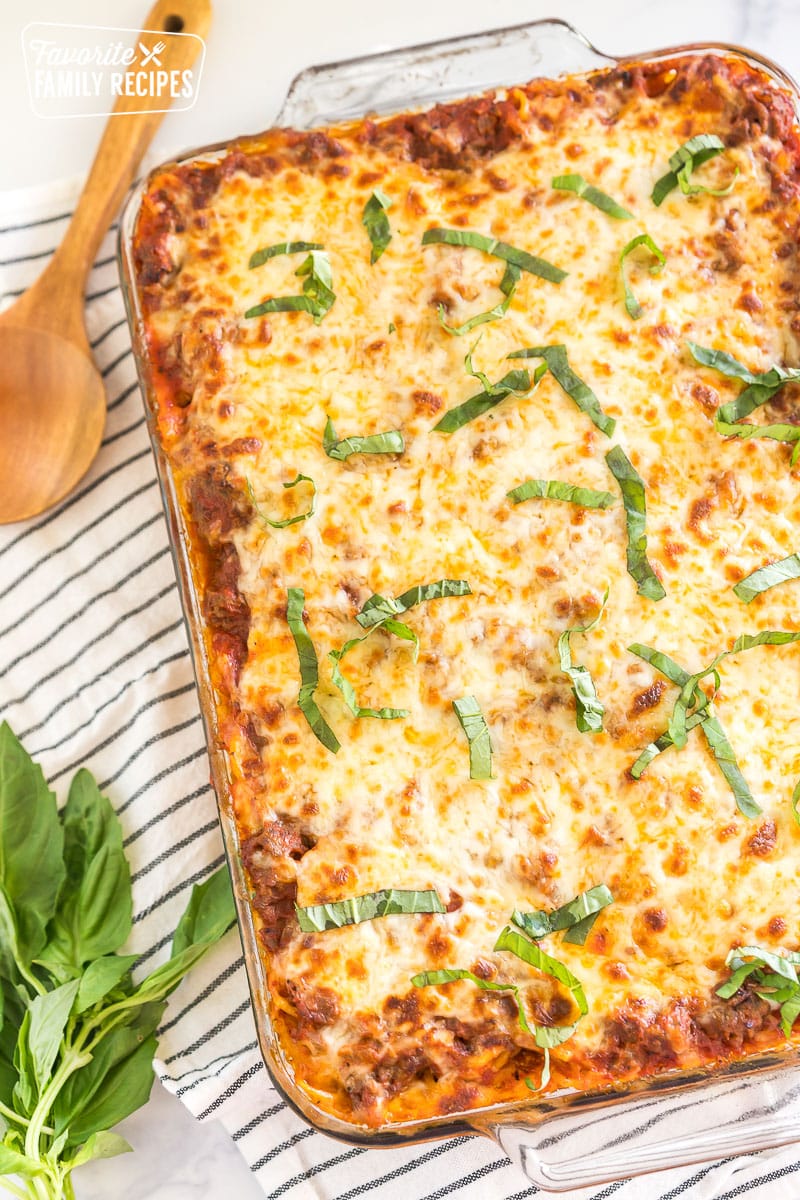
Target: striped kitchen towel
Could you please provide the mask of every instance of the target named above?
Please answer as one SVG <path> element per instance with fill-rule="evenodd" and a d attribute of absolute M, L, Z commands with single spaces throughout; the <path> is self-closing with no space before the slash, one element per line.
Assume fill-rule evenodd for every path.
<path fill-rule="evenodd" d="M 56 510 L 22 524 L 0 529 L 0 710 L 63 797 L 70 776 L 81 764 L 90 767 L 120 814 L 133 873 L 135 924 L 130 948 L 149 969 L 164 957 L 192 884 L 203 879 L 224 860 L 187 642 L 118 282 L 115 227 L 103 242 L 87 288 L 88 334 L 108 391 L 108 420 L 100 454 L 86 478 Z M 161 1033 L 157 1069 L 164 1082 L 200 1120 L 217 1117 L 227 1127 L 270 1200 L 442 1200 L 520 1200 L 539 1193 L 488 1139 L 461 1137 L 411 1148 L 381 1151 L 350 1147 L 310 1130 L 273 1091 L 258 1052 L 238 939 L 233 932 L 206 958 L 172 999 Z M 616 1196 L 620 1200 L 724 1200 L 743 1195 L 775 1200 L 793 1193 L 792 1175 L 800 1173 L 800 1153 L 787 1150 L 570 1193 L 573 1200 Z M 0 306 L 5 306 L 32 282 L 63 235 L 78 188 L 66 184 L 0 197 Z"/>

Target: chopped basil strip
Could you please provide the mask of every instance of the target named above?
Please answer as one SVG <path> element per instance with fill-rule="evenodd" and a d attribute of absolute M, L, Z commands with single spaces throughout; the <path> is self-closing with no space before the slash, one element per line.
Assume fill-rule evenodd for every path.
<path fill-rule="evenodd" d="M 597 509 L 607 509 L 616 503 L 615 497 L 609 492 L 593 490 L 555 480 L 529 479 L 507 493 L 507 497 L 515 504 L 534 498 L 543 498 L 564 501 L 586 508 Z"/>
<path fill-rule="evenodd" d="M 627 570 L 636 583 L 638 594 L 655 601 L 663 599 L 666 594 L 647 557 L 646 512 L 645 485 L 621 447 L 615 445 L 605 457 L 610 470 L 619 484 L 626 515 L 627 533 Z"/>
<path fill-rule="evenodd" d="M 318 325 L 333 305 L 336 298 L 332 288 L 332 273 L 328 254 L 323 250 L 313 249 L 295 273 L 298 277 L 303 278 L 303 295 L 295 296 L 275 297 L 245 311 L 245 318 L 256 317 L 274 312 L 297 311 L 308 311 L 313 317 L 314 323 Z"/>
<path fill-rule="evenodd" d="M 786 581 L 800 578 L 800 555 L 795 553 L 790 556 L 757 569 L 733 587 L 734 594 L 747 605 L 757 596 L 777 585 Z"/>
<path fill-rule="evenodd" d="M 662 271 L 666 263 L 666 258 L 664 254 L 648 234 L 642 234 L 631 239 L 621 251 L 619 261 L 620 272 L 623 284 L 626 310 L 632 319 L 639 319 L 643 314 L 643 308 L 634 295 L 627 278 L 625 267 L 625 261 L 628 255 L 639 246 L 645 246 L 656 259 L 655 263 L 649 267 L 650 274 L 655 275 Z"/>
<path fill-rule="evenodd" d="M 395 889 L 384 889 L 357 897 L 305 907 L 294 905 L 298 921 L 302 932 L 322 932 L 327 930 L 361 923 L 389 915 L 428 913 L 443 913 L 447 911 L 437 892 L 431 889 L 422 891 Z"/>
<path fill-rule="evenodd" d="M 588 1014 L 588 1005 L 582 984 L 563 963 L 545 953 L 536 942 L 531 941 L 521 933 L 507 925 L 498 937 L 493 950 L 510 952 L 531 966 L 566 986 L 571 993 L 576 1003 L 580 1014 L 578 1020 L 569 1025 L 549 1026 L 534 1026 L 533 1032 L 536 1043 L 541 1047 L 547 1049 L 560 1045 L 571 1037 L 578 1025 L 580 1018 Z"/>
<path fill-rule="evenodd" d="M 323 449 L 328 456 L 343 462 L 354 454 L 383 454 L 402 453 L 405 448 L 404 438 L 400 430 L 394 430 L 363 436 L 355 435 L 339 439 L 330 417 L 328 417 L 323 435 Z"/>
<path fill-rule="evenodd" d="M 520 269 L 511 263 L 507 263 L 506 267 L 499 285 L 505 299 L 490 310 L 477 314 L 459 326 L 450 326 L 445 319 L 445 308 L 441 303 L 438 307 L 438 318 L 445 331 L 454 336 L 462 336 L 478 326 L 502 318 L 505 314 L 516 291 L 516 287 L 521 277 Z"/>
<path fill-rule="evenodd" d="M 517 985 L 510 983 L 500 983 L 483 979 L 471 971 L 464 969 L 440 969 L 416 974 L 411 979 L 411 983 L 416 987 L 441 986 L 455 981 L 468 980 L 483 990 L 499 992 L 510 992 L 514 997 L 517 1004 L 519 1026 L 527 1033 L 535 1036 L 534 1031 L 539 1027 L 531 1026 L 528 1022 L 520 995 L 520 990 Z"/>
<path fill-rule="evenodd" d="M 303 589 L 290 587 L 287 592 L 287 623 L 292 634 L 298 655 L 300 669 L 301 685 L 297 702 L 312 731 L 320 742 L 335 754 L 340 748 L 340 744 L 317 706 L 314 696 L 319 680 L 317 655 L 303 619 L 305 597 Z"/>
<path fill-rule="evenodd" d="M 427 584 L 415 586 L 394 599 L 385 597 L 379 594 L 373 594 L 364 604 L 356 617 L 357 622 L 364 628 L 383 623 L 388 619 L 400 615 L 423 602 L 448 597 L 470 595 L 471 591 L 468 581 L 444 579 Z"/>
<path fill-rule="evenodd" d="M 315 513 L 316 487 L 314 482 L 309 476 L 298 473 L 295 479 L 282 485 L 284 489 L 290 489 L 305 481 L 311 485 L 312 491 L 310 506 L 306 511 L 291 517 L 280 520 L 271 519 L 264 513 L 256 499 L 251 482 L 247 480 L 246 485 L 251 502 L 259 519 L 266 525 L 272 528 L 281 529 L 310 518 Z"/>
<path fill-rule="evenodd" d="M 366 230 L 372 245 L 370 260 L 371 264 L 375 264 L 384 252 L 392 238 L 391 228 L 386 214 L 393 202 L 384 192 L 376 188 L 372 193 L 364 207 L 362 215 L 362 223 Z"/>
<path fill-rule="evenodd" d="M 565 904 L 549 912 L 542 910 L 524 913 L 515 910 L 511 919 L 513 924 L 519 927 L 530 937 L 537 940 L 561 930 L 566 931 L 563 941 L 573 944 L 583 945 L 600 911 L 613 902 L 612 894 L 606 885 L 602 884 L 582 892 Z"/>
<path fill-rule="evenodd" d="M 526 394 L 538 384 L 546 369 L 544 365 L 535 371 L 532 381 L 527 370 L 517 369 L 510 371 L 497 382 L 446 412 L 442 419 L 433 428 L 435 432 L 451 433 L 493 408 L 510 395 L 521 396 Z"/>
<path fill-rule="evenodd" d="M 566 347 L 563 343 L 547 346 L 522 349 L 508 355 L 508 359 L 527 358 L 542 358 L 560 386 L 575 403 L 603 433 L 610 437 L 614 432 L 616 421 L 604 413 L 594 392 L 569 366 Z"/>
<path fill-rule="evenodd" d="M 800 963 L 800 953 L 785 950 L 781 953 L 759 946 L 734 947 L 728 954 L 725 965 L 731 968 L 731 976 L 715 990 L 722 999 L 729 999 L 735 995 L 745 981 L 749 980 L 756 996 L 779 1005 L 782 1027 L 785 1037 L 790 1038 L 792 1028 L 800 1013 L 800 979 L 797 968 Z"/>
<path fill-rule="evenodd" d="M 686 194 L 691 185 L 690 180 L 691 173 L 707 161 L 723 152 L 726 147 L 718 136 L 711 134 L 700 134 L 683 143 L 669 159 L 669 171 L 657 181 L 651 194 L 652 201 L 658 207 L 677 185 Z"/>
<path fill-rule="evenodd" d="M 798 805 L 800 805 L 800 779 L 795 785 L 792 795 L 792 811 L 795 822 L 800 826 L 800 811 L 798 811 Z"/>
<path fill-rule="evenodd" d="M 443 228 L 434 228 L 425 232 L 422 238 L 422 245 L 439 244 L 471 247 L 482 251 L 513 265 L 521 270 L 552 282 L 559 283 L 567 276 L 566 272 L 543 259 L 486 235 L 470 230 Z"/>
<path fill-rule="evenodd" d="M 587 182 L 581 174 L 567 174 L 552 178 L 551 185 L 554 189 L 569 191 L 574 193 L 611 217 L 622 220 L 633 219 L 635 215 L 619 204 L 610 196 Z"/>
<path fill-rule="evenodd" d="M 328 653 L 332 664 L 332 682 L 340 691 L 348 707 L 356 718 L 373 718 L 389 720 L 404 718 L 409 715 L 408 710 L 386 707 L 379 709 L 361 706 L 358 702 L 354 688 L 341 672 L 340 662 L 352 648 L 366 640 L 377 628 L 387 628 L 388 622 L 374 626 L 363 636 L 348 640 L 339 650 L 333 650 Z M 409 640 L 416 640 L 416 635 L 412 635 Z"/>
<path fill-rule="evenodd" d="M 475 696 L 466 696 L 452 701 L 453 708 L 467 738 L 469 749 L 470 778 L 477 780 L 492 780 L 492 749 L 489 730 Z"/>
<path fill-rule="evenodd" d="M 603 727 L 604 706 L 598 697 L 590 672 L 585 666 L 573 666 L 570 647 L 570 637 L 576 633 L 586 633 L 595 627 L 600 619 L 608 598 L 607 588 L 599 611 L 595 618 L 586 625 L 564 630 L 558 638 L 558 650 L 561 670 L 570 679 L 576 704 L 576 724 L 579 732 L 601 732 Z"/>
<path fill-rule="evenodd" d="M 755 425 L 741 420 L 772 399 L 784 384 L 800 380 L 800 369 L 773 366 L 766 372 L 754 373 L 726 352 L 702 347 L 688 340 L 687 345 L 692 355 L 698 363 L 716 370 L 728 377 L 739 379 L 749 385 L 733 400 L 719 407 L 715 415 L 715 429 L 724 436 L 734 436 L 742 439 L 766 438 L 796 445 L 790 461 L 793 467 L 800 453 L 800 426 L 784 423 L 765 425 Z"/>
<path fill-rule="evenodd" d="M 323 249 L 323 244 L 301 241 L 285 242 L 260 249 L 253 253 L 247 266 L 251 269 L 256 268 L 275 256 L 286 255 Z"/>
<path fill-rule="evenodd" d="M 739 809 L 744 815 L 751 818 L 759 815 L 762 810 L 755 801 L 738 765 L 731 745 L 718 719 L 710 708 L 711 700 L 699 687 L 700 680 L 711 673 L 719 683 L 717 667 L 725 658 L 761 645 L 783 645 L 800 641 L 800 632 L 766 630 L 754 635 L 740 635 L 729 650 L 721 652 L 707 667 L 694 674 L 687 672 L 668 656 L 652 648 L 639 644 L 629 645 L 629 651 L 646 661 L 681 689 L 666 733 L 645 749 L 630 770 L 634 778 L 639 778 L 646 767 L 657 755 L 673 745 L 680 747 L 685 744 L 687 731 L 699 725 L 722 773 L 730 786 Z"/>

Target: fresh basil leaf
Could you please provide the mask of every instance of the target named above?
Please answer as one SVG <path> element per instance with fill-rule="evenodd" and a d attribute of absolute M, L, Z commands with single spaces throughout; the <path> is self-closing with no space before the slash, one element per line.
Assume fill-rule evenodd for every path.
<path fill-rule="evenodd" d="M 62 1037 L 79 988 L 79 980 L 73 980 L 52 990 L 36 996 L 31 1002 L 28 1012 L 30 1019 L 26 1030 L 27 1050 L 34 1080 L 39 1091 L 43 1092 L 49 1080 L 53 1067 L 62 1045 Z"/>
<path fill-rule="evenodd" d="M 475 248 L 513 265 L 521 270 L 552 282 L 560 283 L 568 273 L 543 259 L 486 235 L 474 231 L 448 228 L 435 228 L 426 231 L 422 238 L 422 245 L 442 244 Z"/>
<path fill-rule="evenodd" d="M 111 1081 L 105 1094 L 113 1099 L 115 1077 L 124 1076 L 125 1064 L 145 1043 L 155 1048 L 155 1032 L 162 1019 L 166 1006 L 164 1002 L 153 1002 L 133 1006 L 123 1017 L 121 1023 L 112 1027 L 100 1037 L 92 1050 L 91 1060 L 68 1079 L 56 1098 L 53 1110 L 54 1129 L 59 1136 L 68 1130 L 67 1145 L 74 1148 L 79 1146 L 93 1133 L 104 1129 L 115 1122 L 103 1120 L 103 1102 L 94 1103 L 106 1080 Z M 78 1116 L 86 1109 L 90 1114 L 78 1124 Z"/>
<path fill-rule="evenodd" d="M 171 957 L 175 958 L 190 946 L 208 947 L 218 941 L 236 921 L 236 912 L 230 876 L 227 866 L 223 865 L 202 883 L 193 886 L 189 902 L 176 928 L 172 943 Z"/>
<path fill-rule="evenodd" d="M 354 435 L 339 439 L 330 417 L 328 417 L 323 435 L 323 449 L 328 456 L 339 461 L 346 461 L 352 454 L 401 454 L 405 448 L 403 434 L 399 429 L 364 436 Z"/>
<path fill-rule="evenodd" d="M 522 349 L 508 355 L 508 359 L 527 358 L 542 358 L 559 385 L 574 402 L 604 434 L 610 437 L 614 432 L 616 421 L 604 413 L 596 396 L 590 387 L 569 366 L 566 346 L 562 344 Z"/>
<path fill-rule="evenodd" d="M 653 203 L 658 207 L 676 186 L 681 185 L 682 190 L 689 186 L 691 172 L 710 159 L 723 152 L 726 147 L 718 136 L 711 134 L 699 134 L 683 143 L 669 159 L 669 171 L 655 183 L 651 196 Z M 683 179 L 678 177 L 683 173 Z"/>
<path fill-rule="evenodd" d="M 121 1154 L 132 1152 L 133 1148 L 121 1135 L 110 1131 L 98 1131 L 90 1136 L 67 1165 L 72 1170 L 90 1161 L 115 1157 Z"/>
<path fill-rule="evenodd" d="M 99 958 L 90 963 L 79 980 L 79 988 L 75 1004 L 75 1012 L 79 1015 L 92 1007 L 112 991 L 131 970 L 138 960 L 139 955 L 112 955 Z"/>
<path fill-rule="evenodd" d="M 245 481 L 250 500 L 257 516 L 264 525 L 277 529 L 283 529 L 310 518 L 315 513 L 316 491 L 316 486 L 312 478 L 299 472 L 292 481 L 286 482 L 282 485 L 284 489 L 292 489 L 300 483 L 305 482 L 310 483 L 312 491 L 310 504 L 307 510 L 285 519 L 275 520 L 268 517 L 261 508 L 257 500 L 250 480 Z"/>
<path fill-rule="evenodd" d="M 29 966 L 46 942 L 46 928 L 56 909 L 57 898 L 65 877 L 63 858 L 64 833 L 58 817 L 55 796 L 48 788 L 40 767 L 33 762 L 7 723 L 0 724 L 0 881 L 8 901 L 16 930 L 16 952 L 23 967 Z"/>
<path fill-rule="evenodd" d="M 287 592 L 287 623 L 292 634 L 298 655 L 301 680 L 301 685 L 297 702 L 313 733 L 322 744 L 333 753 L 337 753 L 340 747 L 338 740 L 322 714 L 314 698 L 319 679 L 317 655 L 303 619 L 305 596 L 303 589 L 290 587 Z"/>
<path fill-rule="evenodd" d="M 573 634 L 585 634 L 595 627 L 599 621 L 608 599 L 608 589 L 606 589 L 600 609 L 595 618 L 586 625 L 566 629 L 559 636 L 557 645 L 561 670 L 570 680 L 576 704 L 576 724 L 579 732 L 601 732 L 603 727 L 604 706 L 598 698 L 593 680 L 587 668 L 581 665 L 573 666 L 570 647 L 570 639 Z"/>
<path fill-rule="evenodd" d="M 364 636 L 350 639 L 338 650 L 329 651 L 329 658 L 333 664 L 331 676 L 332 681 L 342 694 L 345 701 L 352 714 L 358 718 L 397 719 L 406 718 L 409 714 L 408 710 L 388 707 L 377 709 L 361 706 L 358 702 L 355 690 L 352 685 L 342 673 L 341 668 L 341 661 L 350 650 L 370 637 L 373 631 L 380 628 L 386 628 L 386 623 L 372 627 Z"/>
<path fill-rule="evenodd" d="M 428 584 L 416 585 L 394 599 L 375 593 L 365 602 L 355 620 L 364 628 L 384 623 L 389 619 L 402 614 L 420 603 L 443 598 L 463 596 L 472 594 L 469 583 L 464 580 L 443 579 Z"/>
<path fill-rule="evenodd" d="M 285 242 L 260 249 L 253 253 L 248 263 L 250 269 L 256 268 L 275 256 L 286 255 L 323 249 L 323 244 L 301 241 Z"/>
<path fill-rule="evenodd" d="M 4 1143 L 0 1143 L 0 1176 L 16 1175 L 27 1178 L 31 1178 L 42 1173 L 44 1169 L 44 1163 L 28 1157 L 22 1153 Z M 21 1195 L 28 1195 L 28 1192 L 21 1193 Z M 38 1191 L 33 1194 L 39 1195 Z"/>
<path fill-rule="evenodd" d="M 784 559 L 771 563 L 757 569 L 733 587 L 734 592 L 745 604 L 749 604 L 755 597 L 777 585 L 786 581 L 800 578 L 800 555 L 794 553 Z"/>
<path fill-rule="evenodd" d="M 475 696 L 465 696 L 452 701 L 453 708 L 467 738 L 469 749 L 469 770 L 470 778 L 476 780 L 492 780 L 492 748 L 489 730 Z"/>
<path fill-rule="evenodd" d="M 116 1125 L 147 1102 L 154 1081 L 153 1060 L 157 1045 L 157 1038 L 152 1036 L 139 1044 L 136 1049 L 107 1073 L 102 1079 L 90 1100 L 80 1108 L 74 1120 L 69 1124 L 68 1146 L 81 1146 L 92 1134 Z"/>
<path fill-rule="evenodd" d="M 646 511 L 645 484 L 620 446 L 615 446 L 605 456 L 608 467 L 619 485 L 625 510 L 627 530 L 627 570 L 636 583 L 638 594 L 655 601 L 665 598 L 666 592 L 647 558 Z"/>
<path fill-rule="evenodd" d="M 314 324 L 319 325 L 324 317 L 334 304 L 336 297 L 332 289 L 332 274 L 329 256 L 324 250 L 314 248 L 294 274 L 303 279 L 303 295 L 296 295 L 272 298 L 245 311 L 244 318 L 252 318 L 275 312 L 298 311 L 307 311 L 313 316 Z"/>
<path fill-rule="evenodd" d="M 620 253 L 619 264 L 620 272 L 623 284 L 626 311 L 632 319 L 639 319 L 643 314 L 643 308 L 636 298 L 628 281 L 625 269 L 625 260 L 630 253 L 640 246 L 645 246 L 655 258 L 656 262 L 649 268 L 650 274 L 655 275 L 662 271 L 666 263 L 666 258 L 664 254 L 648 234 L 641 234 L 630 240 Z"/>
<path fill-rule="evenodd" d="M 551 185 L 554 189 L 570 191 L 574 193 L 611 217 L 622 220 L 634 219 L 634 215 L 606 193 L 588 183 L 581 174 L 567 174 L 552 178 Z"/>
<path fill-rule="evenodd" d="M 613 902 L 613 895 L 605 884 L 600 884 L 580 893 L 569 902 L 551 911 L 520 912 L 515 910 L 510 921 L 530 937 L 537 940 L 561 930 L 566 931 L 563 941 L 574 944 L 583 945 L 600 911 Z"/>
<path fill-rule="evenodd" d="M 68 978 L 78 976 L 86 963 L 116 951 L 129 936 L 132 926 L 132 903 L 129 867 L 123 849 L 122 828 L 113 808 L 88 771 L 82 768 L 73 778 L 62 816 L 66 878 L 59 895 L 57 909 L 48 930 L 48 942 L 37 960 L 58 976 Z"/>
<path fill-rule="evenodd" d="M 538 383 L 544 373 L 545 368 L 539 368 L 534 376 L 532 381 L 527 370 L 511 370 L 496 383 L 449 410 L 445 414 L 433 427 L 434 431 L 451 434 L 499 404 L 502 400 L 511 395 L 520 396 L 528 394 Z"/>
<path fill-rule="evenodd" d="M 305 907 L 294 905 L 300 929 L 304 932 L 319 932 L 361 923 L 390 915 L 428 913 L 445 913 L 446 909 L 436 890 L 383 889 L 376 892 L 341 900 Z"/>
<path fill-rule="evenodd" d="M 393 202 L 384 192 L 376 188 L 365 204 L 362 215 L 362 223 L 366 230 L 372 246 L 370 258 L 370 262 L 373 266 L 384 252 L 392 238 L 390 224 L 386 214 Z"/>
<path fill-rule="evenodd" d="M 568 502 L 581 507 L 596 509 L 606 509 L 616 504 L 616 499 L 610 492 L 598 491 L 556 480 L 529 479 L 507 493 L 507 497 L 515 504 L 534 498 L 546 498 Z"/>
<path fill-rule="evenodd" d="M 521 276 L 520 269 L 511 263 L 507 263 L 499 285 L 501 291 L 504 297 L 502 301 L 488 310 L 475 315 L 459 326 L 452 326 L 445 320 L 445 308 L 441 303 L 438 307 L 438 320 L 447 333 L 454 336 L 461 336 L 481 325 L 502 318 L 508 310 Z"/>

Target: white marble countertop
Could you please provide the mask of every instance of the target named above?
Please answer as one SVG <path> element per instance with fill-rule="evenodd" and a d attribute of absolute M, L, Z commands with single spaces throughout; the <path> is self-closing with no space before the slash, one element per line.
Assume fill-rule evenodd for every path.
<path fill-rule="evenodd" d="M 632 0 L 495 0 L 491 6 L 482 0 L 406 0 L 396 5 L 376 5 L 373 0 L 306 0 L 302 3 L 266 3 L 262 0 L 218 0 L 199 100 L 191 111 L 167 115 L 153 146 L 156 156 L 267 126 L 276 113 L 292 77 L 305 66 L 391 47 L 556 15 L 571 22 L 604 52 L 626 53 L 697 41 L 737 43 L 777 59 L 788 71 L 800 76 L 800 3 L 796 0 L 676 0 L 656 5 Z M 201 1127 L 157 1083 L 149 1105 L 120 1126 L 137 1151 L 124 1158 L 90 1165 L 76 1176 L 79 1200 L 170 1200 L 254 1198 L 261 1194 L 226 1132 L 212 1122 Z M 32 20 L 137 27 L 147 6 L 144 0 L 115 0 L 112 17 L 108 0 L 34 0 L 30 5 L 0 5 L 0 109 L 4 114 L 0 190 L 47 182 L 87 170 L 102 127 L 102 119 L 42 120 L 30 111 L 20 40 L 21 29 Z"/>

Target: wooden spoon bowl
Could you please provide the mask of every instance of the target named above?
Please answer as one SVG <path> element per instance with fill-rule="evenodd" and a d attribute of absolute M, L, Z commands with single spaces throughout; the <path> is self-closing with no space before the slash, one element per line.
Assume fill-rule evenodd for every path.
<path fill-rule="evenodd" d="M 99 245 L 163 116 L 163 112 L 135 112 L 142 99 L 122 95 L 109 119 L 84 188 L 64 240 L 38 281 L 0 317 L 0 525 L 37 515 L 63 498 L 83 477 L 97 454 L 104 430 L 106 407 L 104 382 L 93 361 L 84 323 L 84 285 Z M 159 55 L 159 70 L 188 70 L 200 52 L 211 19 L 211 0 L 158 0 L 146 19 L 142 34 L 172 33 Z"/>

